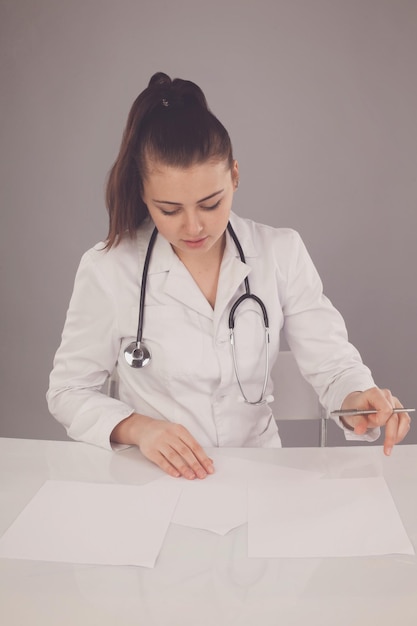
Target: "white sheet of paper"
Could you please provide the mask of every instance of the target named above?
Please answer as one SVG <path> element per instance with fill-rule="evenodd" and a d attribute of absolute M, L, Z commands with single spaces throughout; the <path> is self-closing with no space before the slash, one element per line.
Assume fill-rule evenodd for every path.
<path fill-rule="evenodd" d="M 215 473 L 202 480 L 196 479 L 192 481 L 181 479 L 183 490 L 174 514 L 172 521 L 181 525 L 208 530 L 223 535 L 238 526 L 247 522 L 247 495 L 248 481 L 255 478 L 260 481 L 273 479 L 285 483 L 309 480 L 316 477 L 317 473 L 262 463 L 247 461 L 236 458 L 212 454 L 216 469 Z"/>
<path fill-rule="evenodd" d="M 181 491 L 181 485 L 168 477 L 142 486 L 58 481 L 46 481 L 14 522 L 0 539 L 0 556 L 8 558 L 93 564 L 154 566 Z"/>
<path fill-rule="evenodd" d="M 386 482 L 382 477 L 367 478 L 314 480 L 308 483 L 299 483 L 293 486 L 269 482 L 250 481 L 248 493 L 248 557 L 333 557 L 378 555 L 394 553 L 414 554 L 413 547 L 406 533 Z"/>

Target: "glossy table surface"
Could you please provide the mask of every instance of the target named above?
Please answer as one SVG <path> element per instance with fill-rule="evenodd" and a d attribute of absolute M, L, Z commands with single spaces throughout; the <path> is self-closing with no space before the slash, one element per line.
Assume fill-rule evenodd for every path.
<path fill-rule="evenodd" d="M 417 625 L 417 556 L 394 555 L 362 558 L 292 559 L 251 559 L 247 557 L 247 526 L 241 526 L 224 536 L 171 524 L 155 568 L 74 565 L 61 563 L 0 559 L 0 623 L 10 626 L 26 624 L 48 626 L 84 625 L 197 626 L 291 626 L 301 624 L 327 626 L 388 626 L 396 623 L 405 626 Z M 4 532 L 46 479 L 142 484 L 160 475 L 160 471 L 143 458 L 137 449 L 130 448 L 114 454 L 82 443 L 7 439 L 0 439 L 0 535 Z M 221 449 L 221 454 L 302 469 L 318 469 L 328 477 L 342 478 L 384 476 L 390 489 L 408 534 L 417 552 L 417 445 L 402 445 L 395 448 L 391 458 L 385 458 L 380 447 L 261 449 Z"/>

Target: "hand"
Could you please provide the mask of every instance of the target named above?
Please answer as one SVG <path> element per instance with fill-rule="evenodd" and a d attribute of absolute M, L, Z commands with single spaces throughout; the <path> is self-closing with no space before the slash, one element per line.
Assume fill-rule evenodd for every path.
<path fill-rule="evenodd" d="M 392 408 L 402 408 L 402 405 L 396 397 L 392 396 L 391 392 L 387 389 L 380 389 L 375 387 L 362 392 L 353 392 L 346 397 L 342 405 L 342 409 L 376 409 L 378 413 L 369 415 L 344 416 L 341 422 L 351 427 L 357 435 L 361 435 L 365 434 L 368 428 L 372 428 L 385 426 L 384 453 L 389 456 L 394 445 L 403 440 L 410 428 L 411 419 L 407 413 L 401 413 L 393 414 Z"/>
<path fill-rule="evenodd" d="M 201 479 L 214 472 L 213 462 L 206 454 L 203 449 L 191 435 L 187 429 L 181 425 L 137 414 L 133 414 L 116 426 L 111 435 L 111 439 L 120 443 L 134 444 L 138 446 L 144 456 L 156 464 L 168 474 L 174 477 L 182 476 L 188 479 L 200 478 Z"/>

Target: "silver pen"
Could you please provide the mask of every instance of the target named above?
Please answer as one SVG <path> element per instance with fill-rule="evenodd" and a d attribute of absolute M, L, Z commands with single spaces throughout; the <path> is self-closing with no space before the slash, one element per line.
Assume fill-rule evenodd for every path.
<path fill-rule="evenodd" d="M 346 416 L 369 415 L 378 413 L 378 410 L 374 409 L 369 410 L 359 409 L 342 409 L 340 410 L 336 410 L 331 412 L 331 416 L 338 416 L 342 417 Z M 416 408 L 396 408 L 391 410 L 393 414 L 415 412 Z"/>

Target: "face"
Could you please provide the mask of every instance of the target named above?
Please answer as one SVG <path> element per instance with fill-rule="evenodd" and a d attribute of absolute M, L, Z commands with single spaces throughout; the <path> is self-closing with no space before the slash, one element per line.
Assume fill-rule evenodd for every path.
<path fill-rule="evenodd" d="M 238 166 L 236 161 L 231 170 L 227 161 L 209 161 L 186 168 L 179 168 L 158 164 L 149 164 L 147 177 L 143 184 L 144 188 L 143 199 L 159 233 L 169 241 L 177 255 L 183 260 L 212 255 L 222 254 L 225 240 L 225 232 L 229 218 L 233 196 L 238 180 Z"/>

